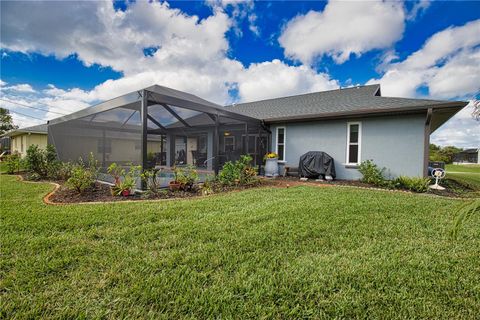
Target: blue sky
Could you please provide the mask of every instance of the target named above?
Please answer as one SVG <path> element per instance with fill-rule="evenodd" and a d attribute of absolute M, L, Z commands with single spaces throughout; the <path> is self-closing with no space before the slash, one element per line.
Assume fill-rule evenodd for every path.
<path fill-rule="evenodd" d="M 14 114 L 15 119 L 21 126 L 40 123 L 36 118 L 47 119 L 83 108 L 103 100 L 156 83 L 191 92 L 220 104 L 269 98 L 371 83 L 381 83 L 383 95 L 451 100 L 455 99 L 470 100 L 480 93 L 480 2 L 428 1 L 387 2 L 241 1 L 212 0 L 208 1 L 151 2 L 1 2 L 1 69 L 2 99 L 42 108 L 45 112 L 2 101 L 2 106 L 22 114 Z M 443 145 L 452 144 L 465 147 L 479 146 L 480 126 L 470 116 L 467 108 L 432 135 L 432 141 Z"/>

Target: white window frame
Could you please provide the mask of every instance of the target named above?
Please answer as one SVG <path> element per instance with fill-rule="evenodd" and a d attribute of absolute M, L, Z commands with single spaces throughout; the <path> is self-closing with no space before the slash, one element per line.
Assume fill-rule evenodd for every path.
<path fill-rule="evenodd" d="M 362 135 L 362 123 L 360 122 L 347 122 L 347 134 L 346 155 L 346 159 L 345 163 L 348 165 L 359 165 L 361 162 L 361 155 Z M 349 162 L 350 157 L 349 156 L 350 145 L 357 145 L 358 147 L 358 152 L 357 161 L 358 162 L 354 163 Z M 351 143 L 350 140 L 350 129 L 352 125 L 358 125 L 358 142 L 356 143 Z"/>
<path fill-rule="evenodd" d="M 283 129 L 283 133 L 284 137 L 283 142 L 281 145 L 283 145 L 283 152 L 282 156 L 283 156 L 281 161 L 286 161 L 286 127 L 284 126 L 280 126 L 282 127 L 277 127 L 276 130 L 275 152 L 278 154 L 279 138 L 278 140 L 279 133 L 279 129 Z"/>

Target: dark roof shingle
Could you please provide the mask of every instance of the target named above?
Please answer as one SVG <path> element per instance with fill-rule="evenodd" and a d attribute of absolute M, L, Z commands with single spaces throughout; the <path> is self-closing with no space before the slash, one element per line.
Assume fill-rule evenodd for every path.
<path fill-rule="evenodd" d="M 391 111 L 415 109 L 449 105 L 464 106 L 465 102 L 456 102 L 432 100 L 385 97 L 380 96 L 380 85 L 369 85 L 340 89 L 272 99 L 258 101 L 227 106 L 228 110 L 268 121 L 302 119 L 339 115 L 386 112 Z"/>
<path fill-rule="evenodd" d="M 1 136 L 14 136 L 18 135 L 22 133 L 32 133 L 47 134 L 48 132 L 48 125 L 46 124 L 42 124 L 38 125 L 27 127 L 12 130 L 5 133 Z"/>

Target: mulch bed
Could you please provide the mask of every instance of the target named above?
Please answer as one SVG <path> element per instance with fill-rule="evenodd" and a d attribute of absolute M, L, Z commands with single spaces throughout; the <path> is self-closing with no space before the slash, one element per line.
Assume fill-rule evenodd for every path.
<path fill-rule="evenodd" d="M 137 193 L 128 197 L 120 196 L 112 196 L 109 185 L 97 182 L 94 187 L 86 191 L 82 194 L 78 194 L 77 192 L 66 187 L 64 181 L 54 181 L 61 186 L 47 198 L 49 203 L 56 204 L 80 203 L 85 202 L 112 202 L 134 200 L 177 199 L 198 197 L 203 196 L 199 190 L 185 191 L 171 191 L 167 189 L 163 189 L 157 193 L 153 194 L 149 193 Z M 311 179 L 307 181 L 302 181 L 295 177 L 279 177 L 275 179 L 261 178 L 256 185 L 221 187 L 215 187 L 214 193 L 216 194 L 243 190 L 258 187 L 272 187 L 287 188 L 302 185 L 313 185 L 321 187 L 336 186 L 350 186 L 363 188 L 382 189 L 359 181 L 340 180 L 328 181 L 316 181 Z M 474 191 L 469 189 L 455 181 L 446 179 L 442 184 L 447 190 L 429 190 L 427 194 L 456 198 L 471 197 L 476 195 Z M 20 174 L 23 180 L 28 181 L 28 176 L 25 174 Z M 46 180 L 41 180 L 35 182 L 53 182 Z M 410 192 L 408 191 L 395 189 L 395 191 Z M 384 190 L 394 190 L 384 188 Z"/>
<path fill-rule="evenodd" d="M 49 198 L 49 202 L 63 204 L 70 203 L 93 202 L 111 202 L 133 200 L 139 200 L 172 199 L 177 199 L 198 197 L 203 196 L 199 190 L 185 191 L 171 191 L 167 189 L 162 189 L 157 193 L 153 194 L 149 193 L 137 193 L 133 195 L 125 197 L 123 196 L 113 196 L 110 190 L 110 186 L 102 183 L 96 183 L 94 187 L 85 191 L 83 194 L 78 194 L 77 192 L 66 187 L 62 181 L 55 181 L 61 186 Z M 276 185 L 274 181 L 262 181 L 255 185 L 215 188 L 215 194 L 242 190 L 257 187 L 272 185 Z"/>
<path fill-rule="evenodd" d="M 414 193 L 416 193 L 408 190 L 383 188 L 361 182 L 362 181 L 350 180 L 316 181 L 312 179 L 306 181 L 302 181 L 297 177 L 279 177 L 274 180 L 278 186 L 291 187 L 289 186 L 304 185 L 331 186 L 349 186 L 365 188 L 376 189 Z M 429 189 L 425 194 L 429 194 L 454 198 L 469 198 L 479 196 L 480 194 L 454 180 L 445 179 L 440 184 L 446 188 L 445 190 L 439 190 Z"/>

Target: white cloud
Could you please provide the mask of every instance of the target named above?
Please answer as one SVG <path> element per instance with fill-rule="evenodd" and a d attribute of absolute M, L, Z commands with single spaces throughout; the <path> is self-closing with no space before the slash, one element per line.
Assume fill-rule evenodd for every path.
<path fill-rule="evenodd" d="M 0 79 L 0 87 L 2 87 L 6 85 L 8 83 Z"/>
<path fill-rule="evenodd" d="M 2 81 L 2 86 L 1 84 L 2 90 L 9 91 L 14 91 L 28 93 L 34 93 L 35 91 L 30 84 L 20 84 L 9 86 L 5 86 L 6 83 Z"/>
<path fill-rule="evenodd" d="M 265 99 L 275 97 L 292 95 L 310 92 L 334 89 L 339 87 L 339 81 L 331 80 L 327 74 L 319 74 L 307 66 L 289 66 L 279 60 L 274 60 L 271 62 L 266 62 L 250 65 L 248 69 L 239 76 L 238 87 L 240 97 L 244 101 L 251 101 Z"/>
<path fill-rule="evenodd" d="M 300 15 L 288 22 L 279 39 L 279 43 L 285 50 L 285 55 L 289 57 L 300 61 L 306 64 L 312 63 L 315 58 L 325 55 L 330 56 L 338 63 L 346 62 L 352 54 L 359 56 L 363 53 L 371 50 L 388 48 L 403 36 L 405 13 L 402 3 L 386 1 L 354 2 L 330 1 L 322 12 L 310 11 L 304 15 Z"/>
<path fill-rule="evenodd" d="M 452 145 L 464 148 L 480 148 L 480 121 L 475 120 L 472 116 L 473 108 L 471 103 L 463 109 L 431 135 L 431 142 L 443 146 Z"/>
<path fill-rule="evenodd" d="M 233 101 L 228 90 L 239 87 L 240 99 L 252 99 L 259 96 L 268 97 L 319 90 L 339 85 L 324 74 L 318 73 L 307 67 L 292 67 L 277 61 L 254 64 L 247 68 L 237 61 L 226 56 L 230 46 L 224 35 L 235 26 L 235 17 L 229 17 L 224 7 L 234 8 L 230 15 L 243 15 L 254 22 L 252 1 L 240 2 L 226 2 L 214 7 L 212 15 L 202 20 L 195 16 L 189 16 L 177 9 L 173 9 L 166 3 L 130 2 L 126 11 L 115 11 L 111 2 L 8 2 L 2 5 L 1 44 L 5 49 L 27 53 L 38 52 L 62 58 L 74 53 L 87 65 L 96 63 L 122 72 L 124 76 L 116 80 L 108 80 L 87 91 L 77 88 L 59 89 L 53 84 L 38 93 L 36 97 L 40 107 L 63 112 L 73 112 L 89 105 L 155 84 L 159 84 L 192 93 L 222 105 Z M 282 75 L 282 82 L 268 81 L 275 69 Z M 159 48 L 149 56 L 144 56 L 143 49 L 148 47 Z M 58 116 L 51 112 L 43 114 L 47 119 Z M 262 85 L 255 88 L 255 79 L 262 79 Z"/>
<path fill-rule="evenodd" d="M 408 56 L 405 60 L 388 64 L 382 67 L 386 71 L 381 78 L 368 80 L 368 83 L 380 83 L 382 87 L 382 93 L 385 95 L 407 97 L 413 97 L 417 95 L 417 89 L 424 86 L 429 89 L 430 97 L 444 99 L 467 96 L 480 90 L 480 36 L 480 20 L 474 20 L 462 26 L 448 28 L 435 34 L 426 41 L 422 48 Z"/>
<path fill-rule="evenodd" d="M 424 87 L 428 89 L 428 98 L 441 99 L 469 99 L 480 90 L 480 33 L 480 19 L 468 23 L 463 26 L 448 28 L 435 34 L 426 41 L 422 48 L 410 55 L 402 61 L 393 61 L 382 66 L 384 73 L 379 79 L 371 79 L 367 83 L 381 83 L 383 96 L 416 97 L 418 89 Z M 471 118 L 471 107 L 467 106 L 431 135 L 432 142 L 441 145 L 455 145 L 461 147 L 478 147 L 480 139 L 480 123 Z"/>
<path fill-rule="evenodd" d="M 423 14 L 429 7 L 431 3 L 430 0 L 421 0 L 417 1 L 412 1 L 413 4 L 411 9 L 408 13 L 407 16 L 407 20 L 415 20 L 418 16 L 419 15 Z"/>

